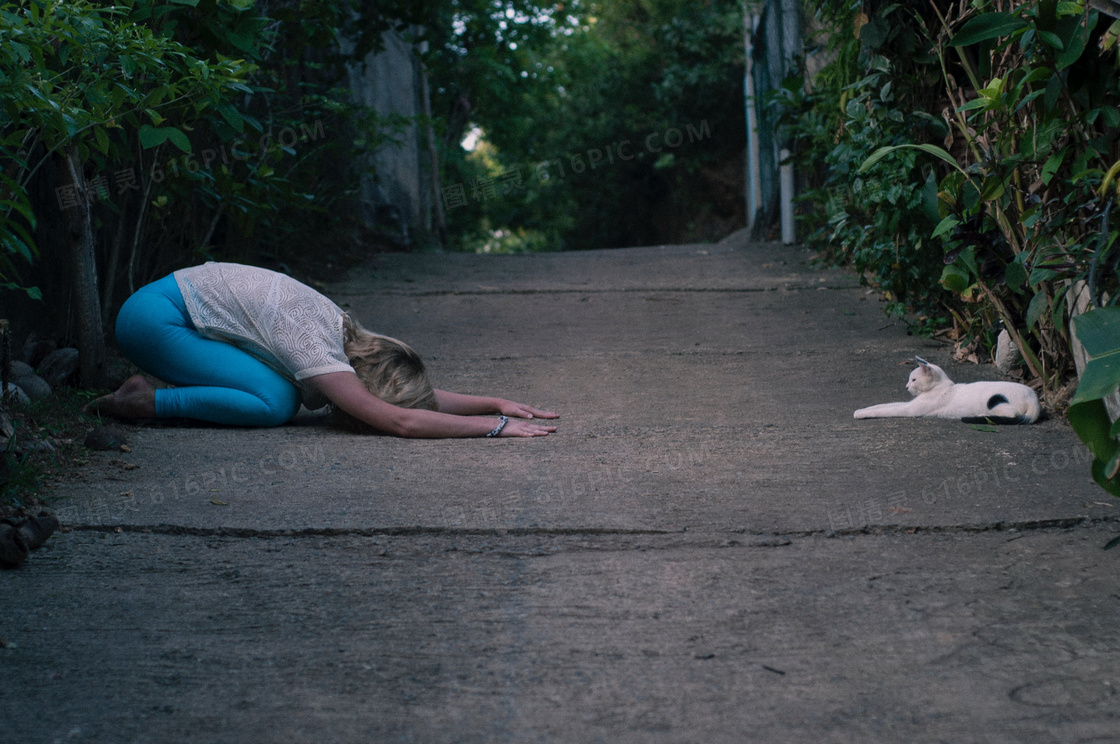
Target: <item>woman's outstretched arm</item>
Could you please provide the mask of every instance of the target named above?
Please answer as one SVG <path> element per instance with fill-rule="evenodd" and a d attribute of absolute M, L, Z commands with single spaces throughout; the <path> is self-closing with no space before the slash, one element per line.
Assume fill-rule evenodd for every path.
<path fill-rule="evenodd" d="M 316 389 L 345 412 L 382 432 L 408 438 L 443 438 L 484 436 L 498 427 L 500 420 L 494 417 L 461 415 L 451 413 L 398 407 L 382 401 L 370 393 L 353 372 L 334 372 L 310 378 L 304 381 Z M 528 437 L 543 436 L 556 431 L 556 427 L 513 418 L 502 429 L 500 435 L 505 437 L 514 436 Z"/>
<path fill-rule="evenodd" d="M 559 418 L 559 413 L 544 411 L 531 406 L 504 399 L 460 394 L 436 389 L 434 391 L 441 412 L 462 415 L 482 415 L 496 413 L 526 419 L 552 419 Z"/>

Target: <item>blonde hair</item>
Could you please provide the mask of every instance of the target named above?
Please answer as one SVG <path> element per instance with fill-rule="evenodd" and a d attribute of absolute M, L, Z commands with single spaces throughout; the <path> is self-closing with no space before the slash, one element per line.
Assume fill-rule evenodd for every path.
<path fill-rule="evenodd" d="M 408 345 L 396 339 L 366 330 L 347 314 L 344 318 L 344 350 L 351 366 L 370 393 L 383 401 L 400 407 L 438 410 L 438 403 L 421 357 Z M 336 408 L 335 417 L 343 423 L 360 429 L 363 425 L 351 416 Z"/>

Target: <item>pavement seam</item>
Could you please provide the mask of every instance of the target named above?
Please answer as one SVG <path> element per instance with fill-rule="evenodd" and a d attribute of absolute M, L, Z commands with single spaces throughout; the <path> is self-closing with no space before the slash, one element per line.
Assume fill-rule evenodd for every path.
<path fill-rule="evenodd" d="M 851 290 L 863 289 L 858 285 L 819 285 L 785 285 L 777 287 L 740 288 L 712 288 L 708 287 L 694 288 L 650 287 L 618 288 L 585 288 L 527 289 L 461 290 L 437 290 L 415 291 L 386 289 L 379 292 L 381 296 L 427 297 L 442 296 L 465 296 L 561 294 L 607 294 L 630 293 L 756 293 L 786 291 Z M 335 292 L 333 296 L 356 296 L 362 293 Z"/>
<path fill-rule="evenodd" d="M 537 527 L 484 528 L 422 527 L 265 529 L 218 527 L 214 528 L 159 524 L 154 525 L 132 524 L 103 525 L 93 524 L 66 524 L 68 531 L 154 534 L 178 536 L 223 537 L 258 539 L 304 537 L 453 536 L 515 537 L 520 536 L 551 537 L 712 536 L 746 536 L 765 539 L 770 538 L 842 537 L 931 534 L 979 534 L 993 532 L 1024 532 L 1086 528 L 1113 524 L 1120 525 L 1120 516 L 1078 517 L 950 525 L 869 525 L 841 530 L 819 529 L 770 532 L 753 532 L 743 529 L 729 529 L 724 531 L 692 532 L 686 529 L 551 528 Z"/>

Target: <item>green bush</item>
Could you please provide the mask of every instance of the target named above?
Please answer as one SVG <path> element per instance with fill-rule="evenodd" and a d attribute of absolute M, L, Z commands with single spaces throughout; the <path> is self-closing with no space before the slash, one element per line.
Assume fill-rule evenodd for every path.
<path fill-rule="evenodd" d="M 840 54 L 825 82 L 843 77 L 845 71 L 862 68 L 865 78 L 838 91 L 845 114 L 835 127 L 835 146 L 820 136 L 821 118 L 814 107 L 836 102 L 821 97 L 794 107 L 791 125 L 806 160 L 825 158 L 830 169 L 812 195 L 824 197 L 828 231 L 822 229 L 820 213 L 809 212 L 818 225 L 813 238 L 829 258 L 854 264 L 868 280 L 910 311 L 922 313 L 937 305 L 959 344 L 988 341 L 997 323 L 1009 332 L 1022 352 L 1032 383 L 1046 394 L 1060 390 L 1074 371 L 1074 333 L 1090 357 L 1068 411 L 1069 421 L 1094 453 L 1093 477 L 1109 492 L 1120 496 L 1120 425 L 1110 419 L 1103 399 L 1116 392 L 1120 378 L 1117 305 L 1120 294 L 1118 230 L 1109 216 L 1120 197 L 1120 77 L 1116 52 L 1120 25 L 1080 2 L 1024 0 L 1006 5 L 979 1 L 963 7 L 940 2 L 912 8 L 866 0 L 857 8 L 836 0 L 818 2 L 842 40 L 849 24 L 859 32 L 859 64 Z M 896 101 L 902 83 L 908 100 Z"/>
<path fill-rule="evenodd" d="M 1099 485 L 1113 495 L 1120 497 L 1120 421 L 1111 420 L 1104 398 L 1116 395 L 1120 380 L 1120 307 L 1097 308 L 1076 317 L 1074 323 L 1076 336 L 1084 346 L 1087 358 L 1081 379 L 1068 411 L 1069 421 L 1094 455 L 1092 474 Z M 1120 537 L 1111 544 L 1120 543 Z"/>
<path fill-rule="evenodd" d="M 908 10 L 897 4 L 884 6 L 869 17 L 856 6 L 824 0 L 813 7 L 830 31 L 832 61 L 816 76 L 810 93 L 801 92 L 802 76 L 789 81 L 779 100 L 784 109 L 783 122 L 791 136 L 799 171 L 805 173 L 808 187 L 799 199 L 801 220 L 808 233 L 807 241 L 828 261 L 852 264 L 864 282 L 883 291 L 888 315 L 905 317 L 927 332 L 947 323 L 949 295 L 938 283 L 941 272 L 941 248 L 930 235 L 937 223 L 936 184 L 939 177 L 936 160 L 919 151 L 902 152 L 896 158 L 861 172 L 860 165 L 879 148 L 914 141 L 941 141 L 947 130 L 943 121 L 927 112 L 937 76 L 935 61 L 908 20 Z"/>
<path fill-rule="evenodd" d="M 744 125 L 742 97 L 743 59 L 741 6 L 731 0 L 691 3 L 675 0 L 628 3 L 595 2 L 572 4 L 508 2 L 509 12 L 496 11 L 493 1 L 460 2 L 458 45 L 437 44 L 432 56 L 434 107 L 452 114 L 445 116 L 442 185 L 466 190 L 447 212 L 452 232 L 483 235 L 464 243 L 489 245 L 496 231 L 509 236 L 503 250 L 542 246 L 574 249 L 644 245 L 700 238 L 704 220 L 728 224 L 727 232 L 743 224 L 741 190 Z M 478 126 L 493 149 L 486 160 L 466 155 L 458 146 L 469 123 Z M 502 173 L 520 176 L 516 189 L 500 181 Z"/>
<path fill-rule="evenodd" d="M 904 308 L 930 320 L 924 328 L 951 321 L 959 342 L 991 342 L 991 330 L 1000 323 L 1018 342 L 1032 377 L 1046 390 L 1057 390 L 1073 371 L 1068 324 L 1070 288 L 1090 278 L 1098 296 L 1116 297 L 1116 230 L 1108 227 L 1101 186 L 1117 159 L 1120 93 L 1114 50 L 1119 23 L 1110 24 L 1082 3 L 1029 0 L 1001 13 L 976 3 L 948 18 L 940 2 L 918 8 L 865 1 L 859 8 L 826 0 L 819 4 L 858 29 L 863 80 L 843 90 L 845 116 L 836 129 L 836 144 L 824 153 L 819 138 L 801 137 L 811 146 L 798 152 L 806 160 L 825 158 L 830 166 L 825 183 L 816 192 L 827 206 L 828 229 L 813 233 L 827 256 L 854 263 L 868 281 L 887 292 L 893 312 Z M 794 130 L 812 132 L 818 121 L 802 110 Z M 851 54 L 838 63 L 851 65 Z"/>
<path fill-rule="evenodd" d="M 80 0 L 59 4 L 37 1 L 0 4 L 0 151 L 5 166 L 0 176 L 0 284 L 12 289 L 22 285 L 18 271 L 42 251 L 52 264 L 62 261 L 63 245 L 35 245 L 36 225 L 57 221 L 79 196 L 60 192 L 57 199 L 44 199 L 35 182 L 68 157 L 89 185 L 105 319 L 134 288 L 180 266 L 209 258 L 276 263 L 306 254 L 306 245 L 332 232 L 342 240 L 357 227 L 341 204 L 353 198 L 363 161 L 357 154 L 391 136 L 389 124 L 351 101 L 349 90 L 333 86 L 344 78 L 344 63 L 378 46 L 383 32 L 411 13 L 405 2 L 305 4 L 290 0 L 267 4 L 244 0 L 126 0 L 112 5 Z M 340 51 L 339 34 L 353 41 L 350 53 Z"/>

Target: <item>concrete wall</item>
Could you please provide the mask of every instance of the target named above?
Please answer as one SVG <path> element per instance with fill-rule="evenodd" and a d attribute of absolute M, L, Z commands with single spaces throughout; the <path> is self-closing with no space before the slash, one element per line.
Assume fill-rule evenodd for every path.
<path fill-rule="evenodd" d="M 362 222 L 369 227 L 392 232 L 419 228 L 427 230 L 431 227 L 432 197 L 431 164 L 425 128 L 418 126 L 415 120 L 426 108 L 423 97 L 426 93 L 421 65 L 413 46 L 392 33 L 385 33 L 383 50 L 366 58 L 363 65 L 354 65 L 349 71 L 349 83 L 354 101 L 370 108 L 382 117 L 405 118 L 413 120 L 401 126 L 386 130 L 394 140 L 368 153 L 374 174 L 364 176 L 360 185 Z"/>

